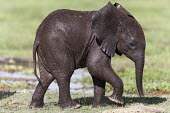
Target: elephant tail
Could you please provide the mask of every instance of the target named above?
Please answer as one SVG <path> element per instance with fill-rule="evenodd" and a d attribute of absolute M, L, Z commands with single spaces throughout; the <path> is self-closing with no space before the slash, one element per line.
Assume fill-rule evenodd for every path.
<path fill-rule="evenodd" d="M 33 61 L 34 73 L 36 77 L 39 82 L 39 83 L 42 87 L 42 83 L 38 75 L 37 76 L 36 63 L 36 55 L 39 44 L 38 41 L 35 40 L 33 47 Z"/>

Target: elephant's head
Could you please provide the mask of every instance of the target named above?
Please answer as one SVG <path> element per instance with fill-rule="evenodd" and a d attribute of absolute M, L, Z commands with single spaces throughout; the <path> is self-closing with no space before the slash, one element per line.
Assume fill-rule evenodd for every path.
<path fill-rule="evenodd" d="M 125 55 L 133 61 L 135 62 L 136 74 L 136 82 L 139 94 L 141 97 L 145 97 L 144 96 L 142 84 L 142 80 L 144 64 L 145 54 L 145 37 L 143 31 L 141 27 L 137 21 L 128 11 L 123 8 L 120 4 L 116 3 L 114 5 L 109 2 L 108 5 L 107 5 L 98 11 L 94 12 L 92 16 L 92 30 L 98 44 L 103 52 L 110 57 L 115 55 L 113 54 L 117 53 L 119 55 L 123 54 Z"/>

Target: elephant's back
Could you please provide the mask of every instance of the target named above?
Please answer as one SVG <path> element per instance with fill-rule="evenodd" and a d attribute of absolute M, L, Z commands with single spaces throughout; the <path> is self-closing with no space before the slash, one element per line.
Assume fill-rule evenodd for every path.
<path fill-rule="evenodd" d="M 48 15 L 43 21 L 41 25 L 39 27 L 37 31 L 37 38 L 39 41 L 40 46 L 44 46 L 44 47 L 41 48 L 48 48 L 46 46 L 50 45 L 51 42 L 55 42 L 55 43 L 57 46 L 53 48 L 56 48 L 60 46 L 69 48 L 69 50 L 74 57 L 75 59 L 79 59 L 76 64 L 79 65 L 78 63 L 82 60 L 83 56 L 85 57 L 89 46 L 92 41 L 91 32 L 91 22 L 92 16 L 91 16 L 93 12 L 84 11 L 86 12 L 80 11 L 76 11 L 72 10 L 60 9 L 62 10 L 57 10 Z"/>
<path fill-rule="evenodd" d="M 59 9 L 61 10 L 57 10 L 49 14 L 43 21 L 40 25 L 37 31 L 37 37 L 43 37 L 47 38 L 49 37 L 64 38 L 68 38 L 72 40 L 73 40 L 75 37 L 77 41 L 78 36 L 80 38 L 83 36 L 87 38 L 89 34 L 90 31 L 91 33 L 91 22 L 92 16 L 91 16 L 93 12 L 87 11 L 78 11 L 63 9 Z"/>

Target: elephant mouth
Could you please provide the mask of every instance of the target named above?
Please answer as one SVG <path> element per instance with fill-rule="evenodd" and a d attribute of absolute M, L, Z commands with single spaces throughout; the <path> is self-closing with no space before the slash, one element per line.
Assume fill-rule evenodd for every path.
<path fill-rule="evenodd" d="M 118 49 L 117 47 L 116 50 L 116 54 L 120 56 L 123 54 L 118 50 Z"/>
<path fill-rule="evenodd" d="M 118 49 L 119 47 L 119 39 L 116 46 L 116 51 L 115 51 L 117 55 L 121 56 L 122 54 L 122 52 Z M 118 38 L 119 38 L 119 37 L 118 36 Z"/>

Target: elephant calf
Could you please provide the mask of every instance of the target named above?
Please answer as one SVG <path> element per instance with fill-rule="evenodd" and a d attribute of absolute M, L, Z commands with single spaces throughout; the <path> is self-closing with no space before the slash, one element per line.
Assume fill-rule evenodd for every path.
<path fill-rule="evenodd" d="M 118 3 L 113 4 L 109 3 L 98 11 L 78 11 L 63 9 L 54 11 L 46 17 L 40 25 L 37 31 L 36 36 L 34 43 L 33 50 L 34 72 L 39 82 L 33 95 L 30 107 L 43 107 L 44 103 L 43 99 L 46 91 L 51 82 L 56 79 L 59 87 L 59 105 L 64 109 L 70 109 L 79 108 L 81 105 L 72 100 L 70 93 L 70 79 L 75 69 L 87 67 L 88 70 L 92 77 L 94 86 L 94 100 L 93 107 L 105 106 L 107 105 L 103 100 L 105 93 L 105 87 L 106 81 L 114 87 L 113 94 L 107 98 L 115 103 L 120 104 L 124 103 L 122 98 L 123 90 L 123 82 L 111 67 L 111 58 L 115 53 L 119 55 L 124 54 L 133 61 L 134 61 L 136 70 L 136 82 L 139 94 L 142 98 L 144 96 L 142 84 L 142 79 L 145 55 L 145 37 L 143 31 L 141 27 L 134 17 Z M 38 56 L 40 74 L 40 79 L 36 73 L 36 52 Z"/>

